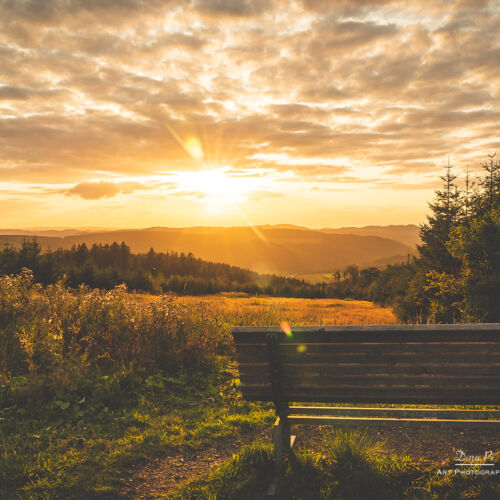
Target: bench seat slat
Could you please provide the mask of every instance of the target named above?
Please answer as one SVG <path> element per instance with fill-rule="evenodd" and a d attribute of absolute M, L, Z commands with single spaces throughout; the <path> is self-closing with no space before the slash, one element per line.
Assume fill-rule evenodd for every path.
<path fill-rule="evenodd" d="M 288 401 L 302 401 L 301 397 L 309 397 L 313 398 L 316 396 L 326 397 L 332 395 L 331 397 L 357 395 L 379 396 L 381 397 L 401 394 L 413 396 L 414 395 L 424 395 L 434 398 L 445 397 L 451 395 L 461 395 L 466 396 L 479 394 L 490 394 L 492 398 L 496 397 L 498 402 L 498 392 L 496 389 L 486 388 L 480 383 L 460 384 L 449 384 L 441 381 L 439 385 L 433 384 L 422 384 L 418 385 L 401 383 L 395 384 L 372 383 L 368 382 L 364 385 L 357 383 L 342 382 L 333 386 L 331 381 L 329 385 L 307 385 L 307 383 L 300 385 L 293 384 L 289 385 L 286 384 L 282 387 L 283 395 Z M 271 385 L 260 383 L 248 383 L 240 386 L 243 392 L 248 388 L 271 388 Z"/>
<path fill-rule="evenodd" d="M 378 374 L 358 374 L 327 376 L 322 373 L 306 373 L 288 374 L 284 373 L 282 380 L 282 385 L 293 387 L 299 390 L 304 386 L 319 388 L 352 386 L 353 387 L 363 387 L 367 390 L 371 387 L 386 386 L 393 387 L 404 386 L 411 387 L 423 385 L 435 388 L 452 386 L 457 388 L 470 386 L 492 390 L 500 390 L 500 380 L 498 376 L 481 376 L 465 374 L 455 376 L 446 374 L 434 375 Z M 245 377 L 245 384 L 264 384 L 269 382 L 269 374 L 253 374 Z"/>
<path fill-rule="evenodd" d="M 324 353 L 344 353 L 348 354 L 367 353 L 379 354 L 388 353 L 458 353 L 469 352 L 492 353 L 500 353 L 500 342 L 431 342 L 427 343 L 415 342 L 357 342 L 327 343 L 305 343 L 285 343 L 280 346 L 281 353 L 286 354 L 300 352 L 311 354 Z M 242 344 L 236 346 L 238 352 L 243 352 L 261 355 L 265 346 L 261 344 Z"/>
<path fill-rule="evenodd" d="M 427 331 L 436 331 L 440 332 L 447 331 L 462 331 L 466 332 L 487 331 L 500 331 L 500 323 L 460 323 L 458 324 L 393 324 L 371 325 L 342 325 L 326 326 L 328 325 L 296 326 L 292 327 L 294 332 L 303 333 L 315 332 L 319 331 L 328 333 L 341 331 L 350 332 L 356 331 L 363 332 L 381 332 L 404 331 L 412 332 Z M 248 334 L 253 336 L 259 333 L 268 333 L 281 332 L 280 326 L 233 326 L 232 331 L 233 335 Z"/>
<path fill-rule="evenodd" d="M 373 363 L 369 364 L 359 363 L 326 364 L 322 363 L 300 363 L 286 363 L 282 364 L 284 375 L 293 374 L 321 373 L 327 377 L 334 377 L 340 375 L 355 375 L 363 373 L 368 377 L 372 375 L 382 374 L 415 375 L 425 374 L 434 375 L 462 375 L 466 373 L 489 376 L 500 376 L 500 363 L 495 364 L 473 363 L 422 363 L 418 365 L 407 363 L 396 363 L 389 365 L 385 363 Z M 248 376 L 259 375 L 269 378 L 270 368 L 269 363 L 240 363 L 239 368 L 240 378 L 245 381 Z"/>
<path fill-rule="evenodd" d="M 483 427 L 486 425 L 500 429 L 500 420 L 466 420 L 444 419 L 396 418 L 387 417 L 383 418 L 355 417 L 316 416 L 297 416 L 293 415 L 288 418 L 290 424 L 339 425 L 344 426 L 348 425 L 359 426 L 381 425 L 386 426 L 396 425 L 401 426 L 412 426 L 416 425 L 431 426 L 462 427 L 473 428 Z"/>
<path fill-rule="evenodd" d="M 496 363 L 500 363 L 500 352 L 490 352 L 486 351 L 478 352 L 473 351 L 467 352 L 416 353 L 364 353 L 361 351 L 354 353 L 316 352 L 318 353 L 299 352 L 295 350 L 291 352 L 285 352 L 280 356 L 281 364 L 306 362 L 311 363 L 352 363 L 356 362 L 369 363 L 389 363 L 403 362 L 415 364 L 415 363 L 432 362 L 450 363 L 454 362 L 467 363 L 477 363 L 483 361 L 487 356 L 490 362 Z M 243 350 L 237 350 L 237 358 L 239 363 L 254 363 L 266 361 L 265 351 L 260 353 Z"/>
<path fill-rule="evenodd" d="M 355 416 L 359 417 L 366 416 L 381 417 L 404 418 L 445 418 L 457 420 L 472 419 L 489 419 L 494 418 L 500 420 L 500 410 L 471 409 L 471 410 L 457 409 L 397 408 L 358 407 L 290 406 L 290 415 L 342 416 Z"/>
<path fill-rule="evenodd" d="M 287 336 L 277 327 L 258 328 L 248 327 L 233 328 L 233 336 L 235 344 L 265 344 L 268 333 L 277 333 L 281 344 L 292 343 L 315 343 L 376 342 L 396 342 L 400 341 L 423 342 L 493 342 L 498 341 L 500 334 L 500 324 L 479 324 L 477 325 L 394 325 L 325 327 L 300 327 L 292 328 L 292 336 Z"/>
<path fill-rule="evenodd" d="M 498 390 L 486 390 L 479 388 L 464 388 L 458 389 L 451 387 L 446 389 L 424 388 L 378 388 L 372 387 L 368 389 L 361 387 L 321 389 L 305 386 L 298 389 L 284 391 L 288 400 L 296 402 L 341 403 L 379 403 L 402 404 L 487 404 L 494 405 L 498 404 Z M 248 385 L 242 384 L 240 387 L 245 398 L 252 401 L 273 401 L 273 393 L 270 385 Z"/>

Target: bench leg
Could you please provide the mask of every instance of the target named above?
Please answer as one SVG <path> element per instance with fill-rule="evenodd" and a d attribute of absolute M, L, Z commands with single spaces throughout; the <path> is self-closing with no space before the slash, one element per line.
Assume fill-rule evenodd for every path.
<path fill-rule="evenodd" d="M 288 453 L 291 447 L 291 440 L 290 431 L 288 423 L 279 417 L 278 417 L 274 425 L 273 430 L 274 453 L 275 463 L 277 467 L 281 469 L 284 460 L 284 456 Z"/>
<path fill-rule="evenodd" d="M 295 441 L 295 436 L 291 436 L 288 422 L 278 417 L 274 425 L 273 430 L 274 455 L 275 463 L 275 475 L 267 493 L 268 496 L 275 496 L 277 491 L 278 483 L 282 473 L 285 455 L 289 453 Z"/>

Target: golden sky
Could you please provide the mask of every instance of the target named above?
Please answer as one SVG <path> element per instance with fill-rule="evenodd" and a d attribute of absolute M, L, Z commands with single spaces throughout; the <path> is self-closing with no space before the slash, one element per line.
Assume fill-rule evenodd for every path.
<path fill-rule="evenodd" d="M 314 227 L 422 222 L 449 155 L 457 170 L 478 169 L 487 154 L 500 150 L 498 127 L 500 116 L 500 3 L 477 0 L 447 1 L 273 0 L 0 0 L 0 227 L 77 226 L 127 227 L 295 223 Z"/>

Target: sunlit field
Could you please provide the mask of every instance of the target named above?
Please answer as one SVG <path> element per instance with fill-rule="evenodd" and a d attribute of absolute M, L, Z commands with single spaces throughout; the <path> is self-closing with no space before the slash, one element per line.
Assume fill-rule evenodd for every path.
<path fill-rule="evenodd" d="M 397 323 L 397 319 L 393 313 L 392 308 L 379 306 L 367 301 L 330 299 L 313 299 L 260 297 L 251 297 L 228 293 L 219 295 L 199 297 L 191 296 L 176 297 L 175 300 L 190 307 L 199 305 L 203 308 L 211 309 L 216 316 L 222 316 L 235 326 L 266 326 L 279 325 L 282 321 L 286 321 L 292 326 L 315 325 L 353 325 L 392 324 Z M 138 299 L 148 301 L 157 300 L 157 297 L 149 295 L 138 295 Z"/>

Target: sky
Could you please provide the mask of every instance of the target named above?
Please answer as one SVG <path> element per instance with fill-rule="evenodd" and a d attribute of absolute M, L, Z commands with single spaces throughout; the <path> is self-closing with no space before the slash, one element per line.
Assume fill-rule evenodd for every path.
<path fill-rule="evenodd" d="M 462 178 L 466 167 L 477 173 L 488 155 L 500 150 L 500 3 L 477 0 L 445 1 L 277 0 L 0 0 L 0 227 L 126 227 L 271 224 L 288 223 L 316 227 L 330 227 L 422 223 L 448 159 Z"/>

